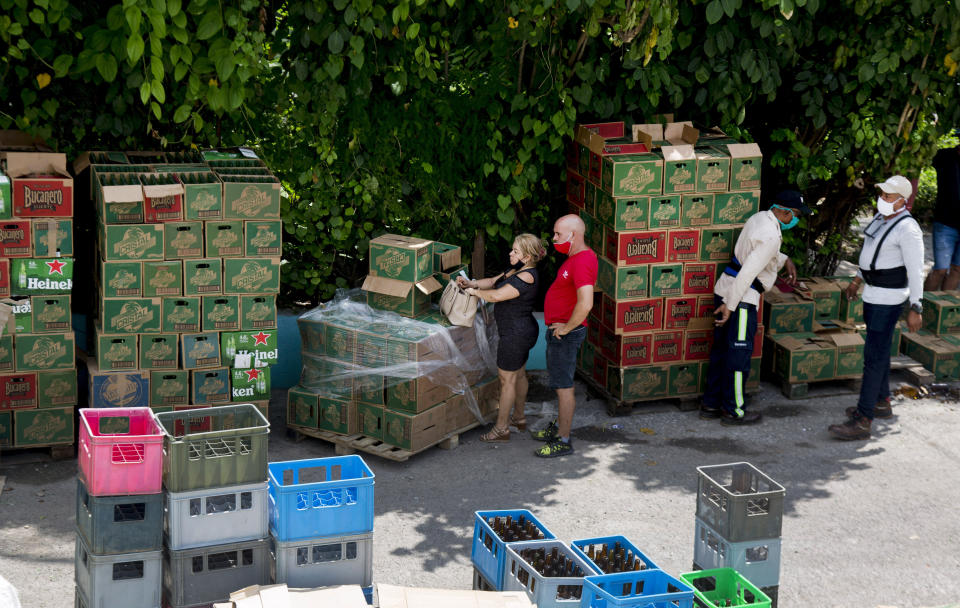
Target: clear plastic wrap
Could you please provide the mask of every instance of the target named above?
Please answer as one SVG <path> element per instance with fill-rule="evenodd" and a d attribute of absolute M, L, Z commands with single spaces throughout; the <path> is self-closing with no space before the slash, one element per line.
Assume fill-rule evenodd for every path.
<path fill-rule="evenodd" d="M 497 334 L 491 306 L 481 307 L 472 327 L 452 326 L 436 307 L 428 314 L 415 319 L 368 307 L 360 290 L 340 290 L 334 299 L 301 315 L 298 322 L 302 345 L 302 368 L 300 388 L 333 399 L 380 405 L 398 411 L 414 414 L 459 395 L 468 411 L 481 423 L 485 420 L 484 411 L 477 399 L 476 387 L 496 379 L 495 357 Z"/>

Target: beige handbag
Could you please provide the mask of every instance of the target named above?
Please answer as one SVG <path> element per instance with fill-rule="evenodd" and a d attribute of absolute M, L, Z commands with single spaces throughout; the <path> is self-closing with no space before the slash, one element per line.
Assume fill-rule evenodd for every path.
<path fill-rule="evenodd" d="M 479 301 L 477 296 L 469 295 L 455 283 L 452 279 L 444 289 L 440 299 L 440 307 L 441 311 L 453 325 L 471 327 L 473 323 Z"/>

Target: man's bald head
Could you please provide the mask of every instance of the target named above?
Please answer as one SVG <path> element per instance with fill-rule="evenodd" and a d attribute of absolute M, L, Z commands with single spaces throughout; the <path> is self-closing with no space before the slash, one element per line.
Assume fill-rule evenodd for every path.
<path fill-rule="evenodd" d="M 571 232 L 577 233 L 582 236 L 585 232 L 586 227 L 584 222 L 578 215 L 568 214 L 558 219 L 555 223 L 554 228 L 554 232 L 561 232 L 565 234 Z"/>
<path fill-rule="evenodd" d="M 553 228 L 553 242 L 557 247 L 558 251 L 572 255 L 586 249 L 584 234 L 586 229 L 585 223 L 578 215 L 570 214 L 557 219 Z M 569 249 L 566 249 L 565 243 L 570 243 Z"/>

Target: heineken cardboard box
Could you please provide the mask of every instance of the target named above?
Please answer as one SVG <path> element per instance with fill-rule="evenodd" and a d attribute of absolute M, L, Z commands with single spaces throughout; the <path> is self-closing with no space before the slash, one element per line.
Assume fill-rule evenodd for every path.
<path fill-rule="evenodd" d="M 847 299 L 842 294 L 840 288 L 834 281 L 819 277 L 800 279 L 800 285 L 797 291 L 814 302 L 814 315 L 816 320 L 838 319 L 840 315 L 840 299 Z"/>
<path fill-rule="evenodd" d="M 222 218 L 223 198 L 223 191 L 221 183 L 214 173 L 206 171 L 192 171 L 188 173 L 177 173 L 184 188 L 183 207 L 183 212 L 185 220 L 214 220 Z"/>
<path fill-rule="evenodd" d="M 164 370 L 162 371 L 151 371 L 149 378 L 149 406 L 154 407 L 170 406 L 169 407 L 185 405 L 189 403 L 190 394 L 189 385 L 189 370 Z"/>
<path fill-rule="evenodd" d="M 6 411 L 0 411 L 0 447 L 13 447 L 13 416 L 12 412 Z M 2 175 L 0 175 L 0 179 L 2 179 Z M 0 198 L 2 198 L 2 194 L 0 194 Z"/>
<path fill-rule="evenodd" d="M 418 238 L 389 234 L 385 234 L 370 241 L 369 252 L 369 276 L 386 278 L 411 283 L 419 282 L 431 277 L 433 273 L 432 241 Z"/>
<path fill-rule="evenodd" d="M 282 253 L 282 220 L 256 220 L 244 222 L 244 256 L 249 257 L 280 257 Z M 459 248 L 457 248 L 457 261 L 459 264 Z"/>
<path fill-rule="evenodd" d="M 384 407 L 361 403 L 357 405 L 357 418 L 360 433 L 367 437 L 383 440 L 383 427 Z"/>
<path fill-rule="evenodd" d="M 294 426 L 308 428 L 318 428 L 319 424 L 319 395 L 297 386 L 289 389 L 287 395 L 287 414 L 286 421 L 288 426 Z"/>
<path fill-rule="evenodd" d="M 4 333 L 0 334 L 0 373 L 5 373 L 12 372 L 14 368 L 13 332 L 7 333 L 5 329 Z"/>
<path fill-rule="evenodd" d="M 23 257 L 31 257 L 33 254 L 31 221 L 28 219 L 13 219 L 4 221 L 0 225 L 0 257 L 8 258 Z"/>
<path fill-rule="evenodd" d="M 905 354 L 917 361 L 934 374 L 937 380 L 960 380 L 960 338 L 953 335 L 936 335 L 924 330 L 917 332 L 906 332 L 902 334 L 901 343 L 902 349 Z"/>
<path fill-rule="evenodd" d="M 580 209 L 584 208 L 585 200 L 585 192 L 586 178 L 573 171 L 567 170 L 566 175 L 566 200 L 574 206 Z"/>
<path fill-rule="evenodd" d="M 31 296 L 31 304 L 33 319 L 33 333 L 63 333 L 72 329 L 71 310 L 71 295 L 44 295 L 44 296 Z"/>
<path fill-rule="evenodd" d="M 11 268 L 10 259 L 3 258 L 5 259 L 0 259 L 0 297 L 9 297 L 11 293 L 11 277 L 10 279 Z"/>
<path fill-rule="evenodd" d="M 275 258 L 225 258 L 223 262 L 223 293 L 230 294 L 275 294 L 279 292 L 280 280 L 280 260 Z"/>
<path fill-rule="evenodd" d="M 103 298 L 100 316 L 100 324 L 105 332 L 116 334 L 156 333 L 161 331 L 161 318 L 162 313 L 161 298 Z"/>
<path fill-rule="evenodd" d="M 697 159 L 697 192 L 725 192 L 729 190 L 730 176 L 730 157 L 726 152 L 712 146 L 697 146 L 695 150 Z"/>
<path fill-rule="evenodd" d="M 143 267 L 141 262 L 126 262 L 104 261 L 100 260 L 99 265 L 99 274 L 98 281 L 101 298 L 133 297 L 138 299 L 143 293 Z"/>
<path fill-rule="evenodd" d="M 700 229 L 680 229 L 678 230 L 669 230 L 667 240 L 667 262 L 684 262 L 695 261 L 699 259 L 700 245 Z"/>
<path fill-rule="evenodd" d="M 617 334 L 628 334 L 646 331 L 662 329 L 663 317 L 663 297 L 614 302 L 614 317 L 607 323 L 608 327 L 612 327 Z"/>
<path fill-rule="evenodd" d="M 686 296 L 700 296 L 712 294 L 717 273 L 717 264 L 713 262 L 693 263 L 683 263 L 682 284 L 682 293 Z"/>
<path fill-rule="evenodd" d="M 604 328 L 601 332 L 601 342 L 600 351 L 602 355 L 613 364 L 617 366 L 629 366 L 649 364 L 652 360 L 653 349 L 652 347 L 653 333 L 626 336 L 616 334 Z"/>
<path fill-rule="evenodd" d="M 220 335 L 216 332 L 208 332 L 206 333 L 185 333 L 180 336 L 181 343 L 182 368 L 187 370 L 216 367 L 221 367 Z M 223 359 L 223 364 L 231 362 Z"/>
<path fill-rule="evenodd" d="M 715 202 L 715 195 L 708 193 L 684 194 L 681 199 L 681 220 L 680 225 L 684 227 L 702 227 L 711 224 L 713 220 L 713 209 Z"/>
<path fill-rule="evenodd" d="M 230 386 L 230 369 L 223 367 L 209 369 L 190 370 L 191 392 L 191 403 L 199 405 L 221 404 L 230 402 L 231 391 Z"/>
<path fill-rule="evenodd" d="M 679 195 L 667 196 L 662 195 L 649 197 L 649 228 L 672 228 L 681 226 L 681 198 Z M 635 229 L 644 229 L 644 227 L 638 227 Z"/>
<path fill-rule="evenodd" d="M 11 188 L 13 216 L 23 218 L 48 217 L 73 217 L 73 180 L 67 170 L 66 155 L 58 153 L 21 152 L 0 152 L 0 156 L 6 163 L 4 173 L 12 179 Z"/>
<path fill-rule="evenodd" d="M 9 219 L 12 215 L 12 206 L 11 183 L 10 178 L 2 171 L 0 171 L 0 220 L 5 219 Z"/>
<path fill-rule="evenodd" d="M 223 219 L 251 220 L 256 219 L 280 219 L 280 196 L 281 186 L 278 180 L 271 176 L 259 176 L 251 175 L 245 176 L 227 175 L 220 171 L 216 171 L 223 184 Z"/>
<path fill-rule="evenodd" d="M 600 183 L 602 190 L 611 194 L 615 197 L 625 197 L 643 195 L 658 195 L 663 193 L 663 177 L 664 161 L 660 156 L 652 153 L 641 153 L 604 156 L 602 160 Z"/>
<path fill-rule="evenodd" d="M 318 396 L 317 425 L 320 429 L 342 434 L 353 434 L 361 432 L 358 414 L 358 405 L 356 401 L 340 400 L 325 396 Z"/>
<path fill-rule="evenodd" d="M 391 311 L 406 317 L 416 317 L 428 311 L 431 303 L 430 298 L 431 294 L 441 289 L 440 283 L 432 276 L 418 283 L 410 283 L 378 276 L 367 275 L 361 289 L 366 292 L 368 306 L 376 309 Z"/>
<path fill-rule="evenodd" d="M 265 367 L 278 362 L 278 339 L 276 331 L 257 330 L 253 331 L 225 332 L 220 335 L 220 355 L 224 365 L 235 367 Z M 247 364 L 242 355 L 249 355 L 253 364 Z M 237 355 L 241 355 L 240 360 Z"/>
<path fill-rule="evenodd" d="M 653 217 L 653 212 L 659 209 L 652 204 L 651 200 L 657 200 L 657 198 L 652 199 L 648 196 L 614 197 L 604 192 L 599 192 L 595 208 L 598 221 L 618 231 L 642 230 L 658 225 L 673 225 L 668 222 L 661 224 L 653 224 L 658 218 Z"/>
<path fill-rule="evenodd" d="M 607 379 L 607 390 L 615 399 L 626 401 L 647 400 L 666 397 L 668 393 L 670 365 L 646 365 L 637 367 L 612 367 L 608 370 Z"/>
<path fill-rule="evenodd" d="M 922 304 L 923 308 L 923 328 L 935 334 L 949 334 L 960 333 L 960 299 L 955 292 L 937 291 L 924 292 Z"/>
<path fill-rule="evenodd" d="M 701 240 L 700 260 L 705 261 L 714 261 L 723 262 L 723 265 L 732 258 L 734 245 L 733 234 L 733 229 L 710 226 L 701 229 Z"/>
<path fill-rule="evenodd" d="M 104 260 L 114 261 L 125 260 L 164 260 L 164 226 L 160 224 L 133 224 L 131 225 L 99 225 L 100 248 L 101 255 Z"/>
<path fill-rule="evenodd" d="M 619 232 L 607 230 L 605 236 L 605 256 L 619 266 L 624 266 L 661 263 L 666 261 L 667 234 L 665 230 Z"/>
<path fill-rule="evenodd" d="M 203 223 L 199 221 L 171 221 L 164 224 L 164 255 L 167 260 L 175 259 L 202 258 L 204 251 Z"/>
<path fill-rule="evenodd" d="M 668 375 L 668 388 L 667 395 L 671 397 L 694 395 L 700 392 L 700 366 L 698 362 L 684 362 L 670 365 Z"/>
<path fill-rule="evenodd" d="M 244 256 L 244 222 L 239 220 L 233 221 L 204 221 L 204 235 L 206 255 L 211 258 L 240 257 Z"/>
<path fill-rule="evenodd" d="M 138 335 L 105 334 L 97 327 L 96 334 L 96 355 L 98 368 L 103 371 L 112 371 L 135 370 L 139 368 L 138 361 Z"/>
<path fill-rule="evenodd" d="M 73 235 L 73 219 L 44 219 L 38 218 L 31 221 L 33 252 L 33 257 L 49 257 L 74 256 Z"/>
<path fill-rule="evenodd" d="M 14 336 L 15 369 L 19 372 L 74 369 L 75 340 L 73 332 L 58 334 L 19 334 Z"/>
<path fill-rule="evenodd" d="M 391 445 L 412 451 L 416 451 L 435 444 L 442 440 L 448 432 L 447 425 L 447 403 L 441 403 L 425 411 L 415 414 L 392 411 L 388 409 L 383 412 L 383 441 Z"/>
<path fill-rule="evenodd" d="M 202 331 L 240 331 L 240 295 L 211 295 L 202 297 L 201 309 L 202 315 Z"/>
<path fill-rule="evenodd" d="M 23 409 L 32 409 L 37 407 L 37 396 L 38 380 L 36 371 L 31 373 L 6 373 L 0 374 L 0 411 Z"/>
<path fill-rule="evenodd" d="M 16 295 L 33 295 L 68 294 L 72 292 L 74 262 L 73 258 L 16 258 L 11 260 L 11 294 Z"/>
<path fill-rule="evenodd" d="M 220 294 L 224 293 L 224 277 L 221 259 L 217 258 L 184 259 L 184 295 L 199 295 Z"/>
<path fill-rule="evenodd" d="M 721 225 L 742 224 L 759 210 L 760 194 L 759 190 L 738 192 L 717 193 L 715 197 L 713 217 L 713 225 Z"/>
<path fill-rule="evenodd" d="M 649 297 L 661 297 L 679 295 L 682 291 L 682 277 L 683 265 L 680 263 L 649 265 L 650 279 Z"/>
<path fill-rule="evenodd" d="M 177 334 L 142 334 L 139 339 L 139 368 L 150 370 L 177 370 L 179 362 L 180 339 Z"/>
<path fill-rule="evenodd" d="M 664 194 L 685 194 L 697 192 L 697 156 L 693 145 L 688 144 L 674 145 L 664 146 L 660 149 L 664 159 L 664 173 L 663 190 Z"/>
<path fill-rule="evenodd" d="M 762 155 L 759 145 L 754 143 L 747 144 L 727 144 L 726 149 L 731 161 L 729 190 L 733 191 L 756 190 L 760 189 L 762 162 Z"/>
<path fill-rule="evenodd" d="M 144 297 L 156 297 L 179 296 L 184 295 L 184 279 L 183 262 L 178 260 L 170 261 L 154 261 L 142 262 L 142 292 Z"/>
<path fill-rule="evenodd" d="M 266 367 L 259 368 L 234 368 L 230 370 L 231 402 L 246 402 L 252 400 L 269 400 L 271 387 L 270 380 L 270 368 Z"/>
<path fill-rule="evenodd" d="M 277 327 L 277 308 L 275 295 L 240 295 L 240 330 L 247 331 L 265 329 L 273 329 Z"/>
<path fill-rule="evenodd" d="M 161 298 L 161 314 L 162 318 L 161 331 L 165 333 L 196 333 L 200 331 L 201 325 L 201 298 L 198 296 L 167 297 Z"/>
<path fill-rule="evenodd" d="M 763 318 L 762 323 L 770 334 L 784 333 L 807 332 L 811 331 L 815 313 L 815 306 L 813 301 L 801 297 L 794 293 L 784 293 L 775 289 L 763 293 Z"/>
<path fill-rule="evenodd" d="M 652 295 L 648 283 L 648 275 L 649 271 L 647 266 L 632 266 L 618 267 L 609 260 L 601 257 L 598 261 L 598 283 L 601 292 L 608 295 L 611 299 L 616 300 L 643 298 Z"/>
<path fill-rule="evenodd" d="M 653 333 L 652 346 L 652 363 L 663 363 L 676 362 L 682 360 L 683 354 L 683 346 L 684 332 L 681 330 L 674 330 L 670 331 L 661 331 Z"/>
<path fill-rule="evenodd" d="M 775 345 L 774 362 L 774 370 L 777 376 L 788 382 L 799 383 L 832 379 L 835 375 L 837 350 L 836 345 L 829 337 L 815 335 L 809 336 L 805 333 L 798 334 L 780 334 L 771 336 Z"/>
<path fill-rule="evenodd" d="M 402 378 L 390 378 L 386 380 L 386 408 L 390 410 L 411 413 L 419 413 L 450 397 L 453 393 L 449 386 L 436 383 L 425 375 L 410 379 Z M 449 373 L 455 373 L 452 368 Z"/>
<path fill-rule="evenodd" d="M 18 410 L 13 413 L 14 423 L 14 445 L 18 447 L 39 446 L 66 444 L 74 444 L 74 407 L 59 408 L 23 410 Z"/>
<path fill-rule="evenodd" d="M 141 370 L 120 371 L 116 372 L 101 371 L 93 360 L 86 360 L 89 377 L 89 406 L 97 408 L 102 407 L 147 407 L 149 400 L 149 372 Z"/>

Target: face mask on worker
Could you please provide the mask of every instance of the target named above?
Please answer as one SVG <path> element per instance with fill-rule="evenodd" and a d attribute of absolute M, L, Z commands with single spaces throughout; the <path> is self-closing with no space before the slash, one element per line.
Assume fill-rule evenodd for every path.
<path fill-rule="evenodd" d="M 886 216 L 892 215 L 895 211 L 894 210 L 895 203 L 901 199 L 899 198 L 893 202 L 888 202 L 880 196 L 876 202 L 878 211 L 881 215 Z"/>
<path fill-rule="evenodd" d="M 777 218 L 782 230 L 790 230 L 798 224 L 799 220 L 795 210 L 783 207 L 779 205 L 772 205 L 772 207 L 783 211 L 787 211 L 791 213 L 792 217 L 791 222 L 784 223 L 781 219 Z"/>
<path fill-rule="evenodd" d="M 573 233 L 571 232 L 569 237 L 565 241 L 553 244 L 554 248 L 561 254 L 568 255 L 572 245 L 573 237 Z"/>

